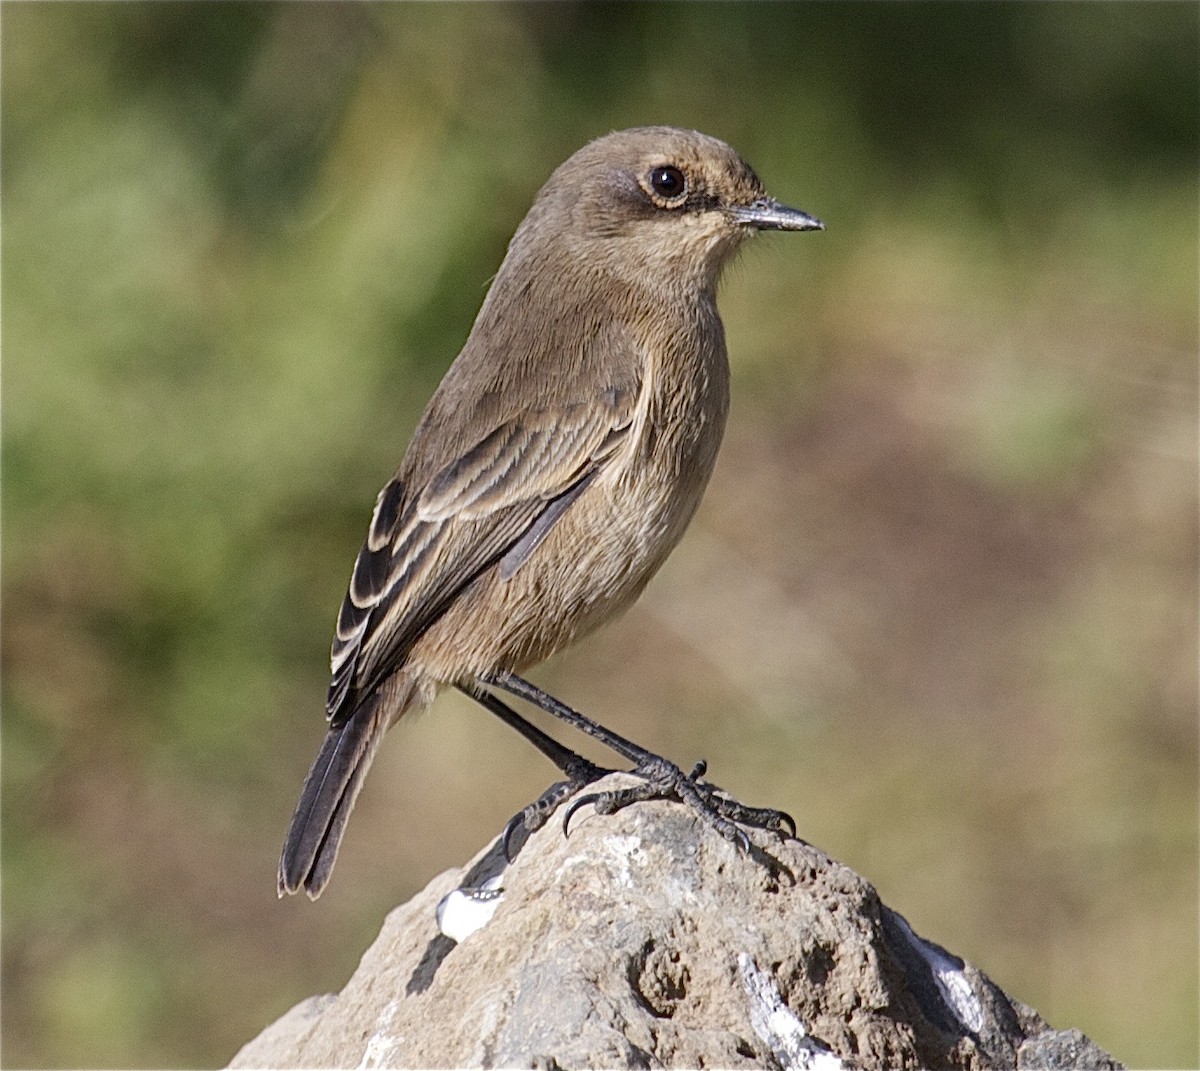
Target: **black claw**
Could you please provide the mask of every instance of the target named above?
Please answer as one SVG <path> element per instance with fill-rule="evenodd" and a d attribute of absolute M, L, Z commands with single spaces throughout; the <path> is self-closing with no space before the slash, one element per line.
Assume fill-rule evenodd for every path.
<path fill-rule="evenodd" d="M 705 759 L 700 759 L 695 764 L 689 776 L 689 780 L 697 781 L 704 776 L 707 771 L 707 763 Z"/>
<path fill-rule="evenodd" d="M 570 832 L 569 826 L 572 817 L 579 809 L 589 804 L 596 804 L 602 797 L 604 793 L 590 793 L 575 799 L 567 810 L 564 816 L 562 825 L 564 838 L 569 838 Z"/>
<path fill-rule="evenodd" d="M 512 816 L 506 824 L 501 834 L 501 844 L 504 857 L 507 863 L 513 863 L 515 856 L 511 849 L 511 839 L 517 827 L 522 823 L 523 815 L 520 812 L 516 815 Z"/>
<path fill-rule="evenodd" d="M 511 817 L 504 827 L 501 836 L 502 851 L 507 862 L 513 862 L 527 840 L 528 835 L 543 827 L 564 796 L 557 791 L 561 785 L 555 785 L 536 801 Z M 516 844 L 518 833 L 522 835 Z"/>
<path fill-rule="evenodd" d="M 579 756 L 574 756 L 565 766 L 566 778 L 551 785 L 535 800 L 511 818 L 502 833 L 504 854 L 507 860 L 511 863 L 525 842 L 514 846 L 515 836 L 520 829 L 528 834 L 540 829 L 558 809 L 565 802 L 587 785 L 593 783 L 612 771 L 598 766 Z"/>

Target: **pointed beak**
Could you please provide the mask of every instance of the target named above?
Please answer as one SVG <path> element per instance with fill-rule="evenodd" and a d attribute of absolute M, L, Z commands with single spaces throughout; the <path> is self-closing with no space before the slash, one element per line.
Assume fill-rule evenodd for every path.
<path fill-rule="evenodd" d="M 825 229 L 823 222 L 803 211 L 783 205 L 770 198 L 761 198 L 748 205 L 731 207 L 730 213 L 735 221 L 760 230 L 804 231 Z"/>

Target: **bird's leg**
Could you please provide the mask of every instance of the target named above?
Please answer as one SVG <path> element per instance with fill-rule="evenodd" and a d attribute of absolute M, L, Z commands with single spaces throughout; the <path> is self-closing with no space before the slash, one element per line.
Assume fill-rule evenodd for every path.
<path fill-rule="evenodd" d="M 513 836 L 520 825 L 528 834 L 542 827 L 563 802 L 578 793 L 581 789 L 613 771 L 596 765 L 562 745 L 519 714 L 498 697 L 478 686 L 459 685 L 460 690 L 490 711 L 523 736 L 548 758 L 564 775 L 564 779 L 553 784 L 507 823 L 502 835 L 502 841 L 505 857 L 511 860 L 514 854 L 512 847 Z"/>
<path fill-rule="evenodd" d="M 505 670 L 497 670 L 480 676 L 480 682 L 499 688 L 531 703 L 547 713 L 551 714 L 599 741 L 636 765 L 658 757 L 645 749 L 585 716 L 525 679 Z"/>
<path fill-rule="evenodd" d="M 696 764 L 690 774 L 686 774 L 674 763 L 643 748 L 567 706 L 553 696 L 515 674 L 501 670 L 482 676 L 482 682 L 504 690 L 530 702 L 598 740 L 634 764 L 633 773 L 642 779 L 642 783 L 627 789 L 588 794 L 574 801 L 563 820 L 565 832 L 573 814 L 581 807 L 591 803 L 599 813 L 610 814 L 634 802 L 656 799 L 676 799 L 687 804 L 725 838 L 744 851 L 750 848 L 749 840 L 737 822 L 795 836 L 795 821 L 783 811 L 748 807 L 725 795 L 713 784 L 701 780 L 708 766 L 702 761 Z M 520 732 L 520 727 L 501 715 Z M 507 714 L 519 717 L 506 707 Z"/>
<path fill-rule="evenodd" d="M 575 800 L 564 816 L 564 831 L 569 833 L 570 820 L 578 810 L 590 803 L 599 814 L 611 814 L 633 803 L 661 799 L 676 799 L 690 806 L 719 833 L 742 850 L 749 851 L 750 843 L 740 825 L 748 825 L 795 837 L 795 821 L 785 812 L 773 809 L 752 807 L 722 793 L 718 786 L 701 780 L 708 766 L 702 759 L 686 777 L 678 766 L 653 754 L 631 772 L 645 779 L 640 783 L 625 789 L 590 793 Z"/>

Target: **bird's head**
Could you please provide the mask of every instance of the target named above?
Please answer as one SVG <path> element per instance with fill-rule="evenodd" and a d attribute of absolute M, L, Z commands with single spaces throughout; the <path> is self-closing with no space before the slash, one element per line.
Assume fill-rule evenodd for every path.
<path fill-rule="evenodd" d="M 572 259 L 596 270 L 678 285 L 692 283 L 711 289 L 728 261 L 744 241 L 760 230 L 821 230 L 824 224 L 805 212 L 782 205 L 769 196 L 757 175 L 728 144 L 699 132 L 669 127 L 644 127 L 615 132 L 592 141 L 566 160 L 548 179 L 514 239 L 514 248 Z"/>

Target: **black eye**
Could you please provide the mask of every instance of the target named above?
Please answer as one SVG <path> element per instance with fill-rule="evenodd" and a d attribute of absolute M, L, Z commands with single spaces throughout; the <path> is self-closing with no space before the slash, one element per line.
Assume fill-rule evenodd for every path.
<path fill-rule="evenodd" d="M 650 173 L 649 178 L 650 185 L 654 192 L 665 199 L 673 199 L 683 194 L 686 190 L 686 181 L 684 175 L 678 168 L 671 166 L 655 167 Z"/>

